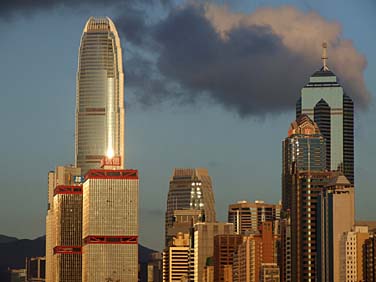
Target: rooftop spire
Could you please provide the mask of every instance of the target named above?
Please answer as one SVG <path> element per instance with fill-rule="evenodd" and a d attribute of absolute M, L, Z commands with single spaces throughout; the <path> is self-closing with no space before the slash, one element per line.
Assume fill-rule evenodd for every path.
<path fill-rule="evenodd" d="M 322 70 L 325 71 L 329 71 L 329 69 L 327 65 L 327 58 L 328 60 L 327 51 L 327 42 L 323 42 L 322 45 L 322 58 L 323 66 Z"/>

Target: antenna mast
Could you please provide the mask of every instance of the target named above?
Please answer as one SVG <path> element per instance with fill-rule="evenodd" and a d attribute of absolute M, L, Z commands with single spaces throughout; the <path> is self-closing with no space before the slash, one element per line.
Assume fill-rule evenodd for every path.
<path fill-rule="evenodd" d="M 323 48 L 322 51 L 322 57 L 323 67 L 323 71 L 329 71 L 329 69 L 327 65 L 328 56 L 327 55 L 327 42 L 323 42 L 322 47 Z"/>

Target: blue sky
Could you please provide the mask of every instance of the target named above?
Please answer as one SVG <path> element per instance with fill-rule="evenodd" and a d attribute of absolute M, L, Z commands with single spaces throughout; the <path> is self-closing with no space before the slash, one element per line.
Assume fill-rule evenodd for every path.
<path fill-rule="evenodd" d="M 0 83 L 1 87 L 0 120 L 1 141 L 0 152 L 0 187 L 2 193 L 0 205 L 0 233 L 23 238 L 33 238 L 44 234 L 47 197 L 47 173 L 57 165 L 74 163 L 74 137 L 75 81 L 80 36 L 87 18 L 92 15 L 117 16 L 111 9 L 105 10 L 83 7 L 76 9 L 58 7 L 53 9 L 36 11 L 0 19 Z M 127 166 L 140 169 L 140 207 L 141 217 L 140 226 L 141 244 L 160 249 L 163 243 L 164 217 L 169 178 L 174 167 L 207 167 L 213 179 L 218 220 L 226 220 L 227 205 L 238 200 L 263 200 L 276 203 L 281 197 L 280 177 L 281 171 L 281 143 L 294 116 L 295 105 L 273 114 L 252 115 L 242 118 L 234 111 L 217 102 L 208 102 L 202 99 L 195 103 L 177 101 L 170 98 L 151 106 L 141 104 L 132 90 L 125 85 L 126 105 L 126 142 Z M 335 0 L 329 1 L 287 1 L 283 2 L 304 11 L 315 11 L 326 19 L 340 23 L 343 31 L 343 37 L 352 41 L 358 52 L 366 56 L 367 64 L 364 75 L 366 85 L 373 98 L 367 110 L 357 110 L 356 115 L 356 214 L 358 219 L 376 220 L 374 178 L 375 170 L 376 112 L 374 101 L 376 90 L 376 38 L 374 31 L 376 24 L 376 3 L 371 0 L 365 0 L 360 2 Z M 281 1 L 258 1 L 216 1 L 220 4 L 226 3 L 231 10 L 246 13 L 253 13 L 255 9 L 264 6 L 280 7 Z M 155 9 L 149 9 L 150 22 L 163 17 L 168 13 Z M 123 46 L 127 51 L 129 42 L 122 40 Z M 316 65 L 320 68 L 320 57 Z M 301 86 L 308 81 L 308 76 Z"/>

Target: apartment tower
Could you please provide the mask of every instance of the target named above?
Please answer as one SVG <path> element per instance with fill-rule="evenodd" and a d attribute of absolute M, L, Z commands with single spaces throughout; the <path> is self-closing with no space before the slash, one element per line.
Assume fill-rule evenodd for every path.
<path fill-rule="evenodd" d="M 102 160 L 104 156 L 110 157 L 119 156 L 121 163 L 120 167 L 124 168 L 125 157 L 124 138 L 124 80 L 122 56 L 122 51 L 119 37 L 114 24 L 109 18 L 97 18 L 91 17 L 86 24 L 82 36 L 79 50 L 76 95 L 76 122 L 75 145 L 75 158 L 76 166 L 81 168 L 84 175 L 89 169 L 99 168 Z"/>

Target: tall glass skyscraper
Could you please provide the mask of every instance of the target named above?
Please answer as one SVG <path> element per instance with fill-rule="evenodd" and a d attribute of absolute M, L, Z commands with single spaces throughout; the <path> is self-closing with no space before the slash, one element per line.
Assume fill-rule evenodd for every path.
<path fill-rule="evenodd" d="M 76 166 L 81 168 L 84 175 L 89 169 L 95 168 L 99 168 L 101 160 L 105 156 L 110 157 L 117 156 L 121 157 L 121 167 L 124 168 L 124 82 L 122 55 L 120 40 L 116 28 L 110 18 L 97 18 L 91 17 L 86 24 L 81 39 L 79 54 L 78 71 L 77 75 L 76 112 L 75 153 Z"/>
<path fill-rule="evenodd" d="M 282 160 L 283 164 L 282 171 L 282 205 L 284 210 L 291 209 L 292 194 L 293 176 L 297 171 L 324 171 L 326 167 L 326 151 L 325 140 L 319 129 L 317 124 L 310 119 L 307 115 L 303 114 L 293 122 L 292 122 L 288 131 L 288 136 L 282 143 Z"/>
<path fill-rule="evenodd" d="M 326 171 L 326 149 L 325 140 L 319 129 L 317 124 L 310 119 L 307 115 L 303 114 L 292 123 L 289 129 L 287 138 L 283 141 L 283 152 L 282 159 L 283 163 L 282 174 L 282 217 L 284 221 L 282 228 L 282 241 L 284 244 L 282 247 L 281 269 L 282 275 L 286 281 L 298 282 L 299 281 L 315 281 L 316 253 L 316 227 L 317 218 L 316 214 L 317 198 L 330 177 L 330 172 Z"/>
<path fill-rule="evenodd" d="M 326 141 L 327 163 L 326 168 L 329 170 L 341 170 L 351 183 L 354 183 L 354 107 L 352 99 L 344 93 L 344 90 L 338 82 L 336 75 L 327 66 L 326 43 L 323 43 L 323 67 L 311 76 L 309 82 L 301 91 L 301 96 L 296 105 L 296 116 L 298 117 L 302 114 L 306 114 L 317 123 L 323 136 L 324 136 Z"/>
<path fill-rule="evenodd" d="M 201 211 L 200 220 L 198 221 L 211 222 L 215 222 L 216 218 L 214 195 L 212 187 L 212 182 L 207 170 L 203 168 L 175 168 L 170 181 L 167 203 L 166 217 L 165 222 L 165 243 L 167 247 L 174 235 L 172 231 L 173 231 L 176 213 L 176 211 L 182 210 L 193 211 Z"/>

